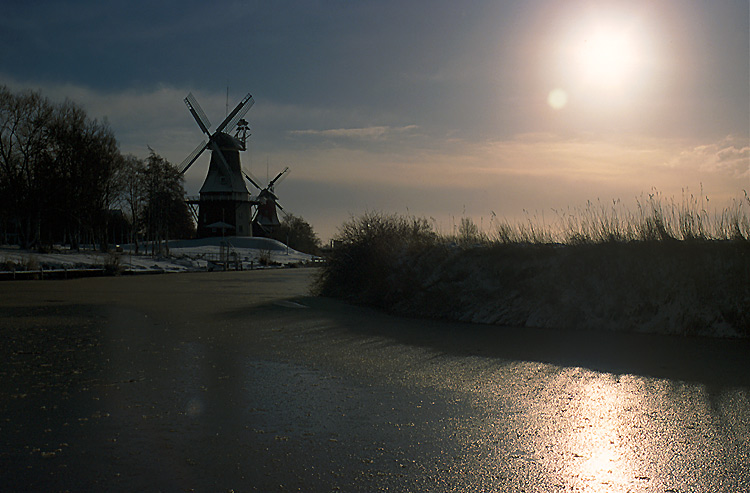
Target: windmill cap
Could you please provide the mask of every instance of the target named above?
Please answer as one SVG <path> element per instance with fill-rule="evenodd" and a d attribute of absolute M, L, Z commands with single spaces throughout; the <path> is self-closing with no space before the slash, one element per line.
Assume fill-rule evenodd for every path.
<path fill-rule="evenodd" d="M 244 148 L 242 144 L 239 140 L 232 136 L 228 134 L 221 132 L 217 132 L 212 138 L 221 149 L 226 149 L 241 150 Z"/>

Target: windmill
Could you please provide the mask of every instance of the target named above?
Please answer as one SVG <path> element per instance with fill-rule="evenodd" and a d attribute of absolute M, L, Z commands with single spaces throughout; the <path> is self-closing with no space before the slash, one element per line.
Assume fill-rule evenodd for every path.
<path fill-rule="evenodd" d="M 202 237 L 222 235 L 226 232 L 234 236 L 252 236 L 251 219 L 251 208 L 254 204 L 244 182 L 238 151 L 246 150 L 247 124 L 243 117 L 254 103 L 252 96 L 248 93 L 214 131 L 210 131 L 211 124 L 191 92 L 184 101 L 199 127 L 208 138 L 199 144 L 180 166 L 183 175 L 202 154 L 206 149 L 210 149 L 211 157 L 208 172 L 199 193 L 198 208 L 198 236 Z M 240 122 L 236 137 L 229 134 Z"/>
<path fill-rule="evenodd" d="M 278 202 L 278 198 L 274 191 L 274 186 L 276 185 L 288 175 L 289 167 L 286 167 L 272 179 L 265 188 L 261 187 L 258 182 L 250 173 L 243 171 L 244 176 L 251 184 L 257 188 L 259 192 L 254 202 L 257 202 L 257 209 L 252 221 L 253 235 L 258 236 L 267 236 L 273 232 L 280 224 L 277 212 L 277 207 L 283 214 L 284 209 Z"/>

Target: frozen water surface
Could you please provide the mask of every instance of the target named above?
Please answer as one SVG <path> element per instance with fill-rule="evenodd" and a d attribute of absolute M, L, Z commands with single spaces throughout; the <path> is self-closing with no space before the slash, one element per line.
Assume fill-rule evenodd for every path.
<path fill-rule="evenodd" d="M 404 319 L 307 295 L 313 270 L 287 270 L 0 284 L 0 330 L 3 336 L 0 382 L 0 480 L 10 490 L 61 490 L 332 491 L 628 491 L 639 492 L 742 491 L 750 489 L 750 410 L 748 344 L 743 340 L 673 338 L 665 336 L 518 329 Z"/>

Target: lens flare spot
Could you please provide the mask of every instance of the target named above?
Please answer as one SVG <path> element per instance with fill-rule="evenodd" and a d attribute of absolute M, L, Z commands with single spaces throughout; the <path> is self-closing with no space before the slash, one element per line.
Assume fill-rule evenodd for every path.
<path fill-rule="evenodd" d="M 189 402 L 186 409 L 186 414 L 191 417 L 196 417 L 200 416 L 203 412 L 204 406 L 200 400 L 196 398 L 192 398 Z"/>
<path fill-rule="evenodd" d="M 563 108 L 567 105 L 568 99 L 567 93 L 563 89 L 556 88 L 549 92 L 547 99 L 549 106 L 556 110 L 559 110 Z"/>

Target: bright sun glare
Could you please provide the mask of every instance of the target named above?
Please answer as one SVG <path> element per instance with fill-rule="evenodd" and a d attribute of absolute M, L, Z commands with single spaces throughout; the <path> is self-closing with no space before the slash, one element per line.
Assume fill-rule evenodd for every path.
<path fill-rule="evenodd" d="M 648 76 L 647 61 L 651 56 L 647 49 L 648 45 L 645 27 L 641 19 L 619 13 L 599 11 L 576 17 L 557 41 L 557 63 L 559 67 L 562 85 L 552 89 L 548 96 L 548 104 L 555 109 L 561 109 L 567 105 L 570 97 L 575 97 L 575 101 L 589 101 L 598 104 L 625 104 L 634 97 Z"/>
<path fill-rule="evenodd" d="M 639 51 L 636 41 L 631 34 L 622 28 L 617 28 L 602 26 L 597 26 L 578 41 L 574 56 L 574 63 L 578 68 L 583 82 L 598 87 L 612 87 L 628 83 L 630 78 L 635 77 Z"/>

